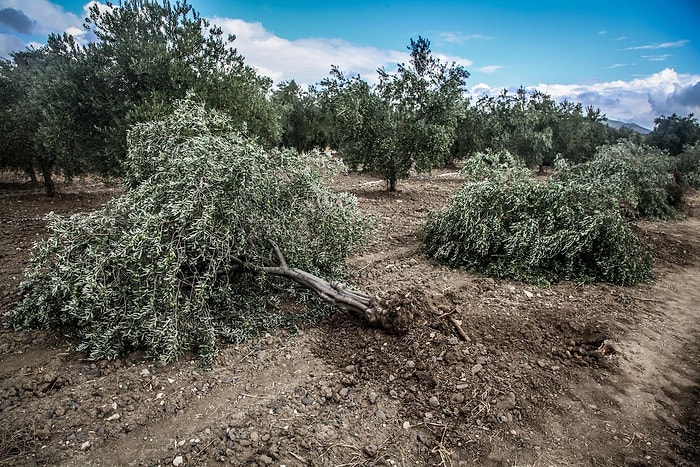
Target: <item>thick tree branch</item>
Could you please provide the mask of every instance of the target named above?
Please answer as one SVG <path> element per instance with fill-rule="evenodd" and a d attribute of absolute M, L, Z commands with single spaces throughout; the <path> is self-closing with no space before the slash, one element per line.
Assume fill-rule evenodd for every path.
<path fill-rule="evenodd" d="M 353 313 L 373 325 L 381 327 L 388 331 L 400 334 L 407 332 L 410 317 L 407 312 L 401 313 L 397 310 L 387 310 L 383 308 L 371 297 L 359 291 L 353 290 L 345 285 L 338 282 L 329 282 L 311 273 L 295 268 L 289 267 L 279 247 L 271 240 L 270 242 L 279 264 L 278 266 L 258 266 L 245 263 L 245 267 L 274 275 L 288 278 L 309 289 L 318 295 L 321 299 L 343 311 Z M 243 261 L 237 260 L 238 265 L 243 265 Z"/>

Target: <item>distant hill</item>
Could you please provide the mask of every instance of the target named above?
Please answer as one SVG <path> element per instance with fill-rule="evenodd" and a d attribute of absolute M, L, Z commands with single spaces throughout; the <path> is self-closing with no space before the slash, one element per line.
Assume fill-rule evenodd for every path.
<path fill-rule="evenodd" d="M 628 128 L 641 134 L 647 134 L 652 131 L 639 125 L 635 123 L 630 123 L 609 119 L 607 119 L 604 123 L 613 128 L 617 129 L 624 128 Z"/>

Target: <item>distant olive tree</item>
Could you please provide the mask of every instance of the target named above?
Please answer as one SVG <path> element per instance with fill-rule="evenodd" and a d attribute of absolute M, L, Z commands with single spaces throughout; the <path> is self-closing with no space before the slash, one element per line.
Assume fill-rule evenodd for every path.
<path fill-rule="evenodd" d="M 306 151 L 331 145 L 330 134 L 329 117 L 321 104 L 319 93 L 314 87 L 304 90 L 293 80 L 280 83 L 271 95 L 271 100 L 280 119 L 281 128 L 280 145 L 284 147 L 294 148 L 298 151 Z"/>
<path fill-rule="evenodd" d="M 395 74 L 379 69 L 379 84 L 373 87 L 359 76 L 347 77 L 336 67 L 332 68 L 329 78 L 322 81 L 321 86 L 325 101 L 333 108 L 337 116 L 333 123 L 334 133 L 342 155 L 350 167 L 380 172 L 385 179 L 389 191 L 396 190 L 397 181 L 408 177 L 411 168 L 421 173 L 444 165 L 452 159 L 455 132 L 462 107 L 461 103 L 463 87 L 469 74 L 465 68 L 454 63 L 447 65 L 432 55 L 428 39 L 419 37 L 417 41 L 412 39 L 409 46 L 411 60 L 408 64 L 399 64 Z"/>
<path fill-rule="evenodd" d="M 589 106 L 584 108 L 582 104 L 564 101 L 557 106 L 552 128 L 553 134 L 552 153 L 572 163 L 586 162 L 594 157 L 599 147 L 615 143 L 626 135 L 625 130 L 615 130 L 605 124 L 606 117 L 597 109 Z M 552 164 L 554 159 L 547 161 Z"/>
<path fill-rule="evenodd" d="M 674 113 L 670 116 L 659 116 L 654 121 L 655 127 L 650 133 L 646 135 L 645 142 L 648 144 L 668 151 L 671 156 L 677 156 L 683 151 L 685 146 L 692 145 L 700 141 L 700 124 L 693 114 L 690 114 L 686 117 L 679 116 Z"/>
<path fill-rule="evenodd" d="M 674 170 L 679 177 L 681 182 L 696 189 L 700 189 L 700 142 L 693 145 L 687 145 L 681 153 L 674 161 Z"/>
<path fill-rule="evenodd" d="M 523 88 L 519 88 L 516 93 L 510 93 L 506 89 L 497 97 L 483 96 L 477 103 L 481 119 L 481 150 L 507 151 L 519 158 L 529 167 L 539 167 L 552 154 L 552 130 L 547 121 L 547 116 L 545 112 L 539 111 L 536 105 L 539 99 L 546 95 L 538 93 L 529 93 Z"/>

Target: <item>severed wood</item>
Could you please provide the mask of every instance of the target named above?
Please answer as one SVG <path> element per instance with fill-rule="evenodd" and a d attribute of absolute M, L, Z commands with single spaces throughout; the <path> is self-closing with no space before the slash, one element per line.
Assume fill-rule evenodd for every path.
<path fill-rule="evenodd" d="M 273 241 L 269 241 L 277 258 L 278 265 L 259 266 L 239 261 L 239 265 L 274 275 L 288 278 L 309 289 L 326 302 L 345 312 L 353 313 L 372 325 L 380 327 L 390 332 L 398 334 L 406 334 L 412 317 L 410 313 L 396 309 L 386 309 L 379 304 L 377 300 L 362 292 L 354 290 L 339 282 L 329 282 L 315 275 L 297 268 L 289 267 L 279 247 Z"/>
<path fill-rule="evenodd" d="M 465 342 L 471 342 L 471 340 L 467 334 L 466 334 L 461 325 L 460 322 L 451 315 L 449 315 L 448 318 L 455 327 L 462 338 Z"/>

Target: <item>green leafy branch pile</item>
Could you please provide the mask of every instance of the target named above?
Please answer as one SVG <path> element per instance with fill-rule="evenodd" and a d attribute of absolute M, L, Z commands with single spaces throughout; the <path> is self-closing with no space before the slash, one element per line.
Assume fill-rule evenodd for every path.
<path fill-rule="evenodd" d="M 284 307 L 286 300 L 305 301 L 310 295 L 284 279 L 266 275 L 263 270 L 243 266 L 271 264 L 270 240 L 276 243 L 293 266 L 331 279 L 343 277 L 345 258 L 363 242 L 368 220 L 359 214 L 354 197 L 329 190 L 323 180 L 342 166 L 315 153 L 303 155 L 287 150 L 267 151 L 232 130 L 230 120 L 188 99 L 179 102 L 173 114 L 159 121 L 137 125 L 130 133 L 125 194 L 96 212 L 64 218 L 53 216 L 49 223 L 50 237 L 35 246 L 22 288 L 23 299 L 10 315 L 16 327 L 63 327 L 73 337 L 77 350 L 86 352 L 90 359 L 115 358 L 134 349 L 145 349 L 150 356 L 169 362 L 187 351 L 196 351 L 207 361 L 215 356 L 219 337 L 235 342 L 254 336 L 262 330 L 288 324 L 297 319 L 316 319 L 330 309 L 314 299 L 310 306 Z"/>
<path fill-rule="evenodd" d="M 680 175 L 683 182 L 684 183 L 696 189 L 700 190 L 700 143 L 696 143 L 693 145 L 687 145 L 679 155 L 675 163 L 675 168 Z"/>
<path fill-rule="evenodd" d="M 669 190 L 673 182 L 669 177 L 672 168 L 670 158 L 661 150 L 647 146 L 637 145 L 627 141 L 623 141 L 614 145 L 601 147 L 590 161 L 575 165 L 560 162 L 554 175 L 554 179 L 566 183 L 589 184 L 618 202 L 625 212 L 626 217 L 635 218 L 641 217 L 658 220 L 668 220 L 676 217 L 676 212 L 669 203 Z"/>
<path fill-rule="evenodd" d="M 490 276 L 503 277 L 542 284 L 566 280 L 585 282 L 599 281 L 627 285 L 650 280 L 652 263 L 650 252 L 629 227 L 615 201 L 592 185 L 554 181 L 543 183 L 536 180 L 530 173 L 515 165 L 510 154 L 480 155 L 465 167 L 467 174 L 483 174 L 466 183 L 453 197 L 450 205 L 441 211 L 432 213 L 422 233 L 427 253 L 437 260 L 455 267 L 461 267 Z"/>

